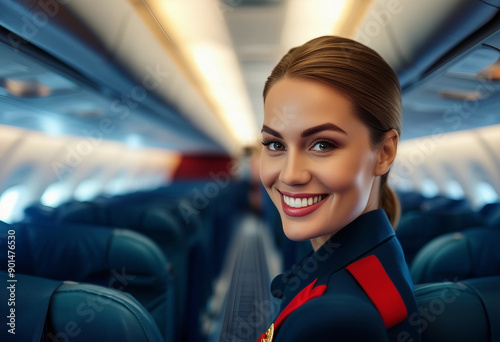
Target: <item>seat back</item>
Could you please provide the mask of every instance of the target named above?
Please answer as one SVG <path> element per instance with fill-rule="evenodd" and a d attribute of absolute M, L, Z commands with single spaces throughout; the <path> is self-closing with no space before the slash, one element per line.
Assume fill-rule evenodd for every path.
<path fill-rule="evenodd" d="M 495 203 L 490 203 L 486 204 L 480 209 L 479 213 L 484 217 L 486 221 L 489 221 L 491 217 L 497 216 L 500 212 L 500 202 L 493 202 Z"/>
<path fill-rule="evenodd" d="M 497 210 L 491 210 L 489 214 L 486 219 L 489 227 L 500 229 L 500 206 L 499 206 L 495 209 Z"/>
<path fill-rule="evenodd" d="M 454 199 L 440 195 L 435 196 L 435 197 L 424 200 L 420 206 L 420 210 L 424 211 L 437 212 L 448 213 L 455 212 L 470 211 L 471 209 L 470 205 L 467 200 L 463 199 Z"/>
<path fill-rule="evenodd" d="M 410 268 L 412 279 L 415 284 L 445 281 L 454 281 L 471 278 L 494 276 L 500 276 L 500 236 L 500 230 L 496 229 L 482 228 L 472 228 L 461 232 L 446 234 L 436 238 L 423 247 L 421 251 L 417 254 Z"/>
<path fill-rule="evenodd" d="M 396 235 L 403 249 L 407 263 L 410 265 L 418 251 L 427 243 L 436 237 L 448 233 L 460 231 L 471 227 L 475 227 L 484 225 L 483 217 L 478 213 L 470 211 L 464 211 L 462 212 L 441 212 L 414 212 L 404 215 L 401 219 L 396 231 Z"/>
<path fill-rule="evenodd" d="M 0 329 L 0 341 L 71 341 L 78 342 L 91 341 L 95 342 L 106 341 L 134 341 L 162 342 L 163 338 L 150 314 L 131 296 L 118 291 L 96 285 L 65 282 L 19 274 L 15 274 L 15 280 L 15 302 L 15 306 L 2 305 L 0 310 L 3 317 L 9 316 L 10 326 L 6 329 Z M 7 286 L 1 286 L 0 291 L 1 298 L 8 298 L 12 292 Z M 0 271 L 1 279 L 7 279 L 7 272 Z"/>
<path fill-rule="evenodd" d="M 421 284 L 415 287 L 415 294 L 420 313 L 420 324 L 422 336 L 422 341 L 433 342 L 449 341 L 460 342 L 480 341 L 491 342 L 500 340 L 500 277 L 488 277 L 461 281 L 457 283 L 450 282 Z"/>
<path fill-rule="evenodd" d="M 53 219 L 59 222 L 67 224 L 92 224 L 107 227 L 124 227 L 141 233 L 154 240 L 171 263 L 173 270 L 175 286 L 175 315 L 177 319 L 176 340 L 180 338 L 180 332 L 186 320 L 187 310 L 190 306 L 188 302 L 187 284 L 190 284 L 189 273 L 192 268 L 189 264 L 189 242 L 194 235 L 187 232 L 169 212 L 168 208 L 153 205 L 146 202 L 138 205 L 130 203 L 107 203 L 103 201 L 95 202 L 82 202 L 72 201 L 56 209 Z M 198 260 L 199 264 L 204 261 Z"/>
<path fill-rule="evenodd" d="M 129 230 L 96 228 L 91 226 L 70 226 L 66 225 L 25 223 L 16 225 L 16 272 L 57 280 L 68 280 L 91 283 L 130 293 L 151 313 L 166 341 L 173 341 L 174 318 L 174 304 L 173 279 L 169 270 L 170 264 L 153 241 L 141 234 Z M 6 229 L 13 229 L 5 224 L 0 227 L 0 235 L 6 234 Z M 0 269 L 4 269 L 8 262 L 2 262 Z"/>
<path fill-rule="evenodd" d="M 409 212 L 414 211 L 419 211 L 421 210 L 420 205 L 427 199 L 421 193 L 417 192 L 397 192 L 397 195 L 400 201 L 401 209 L 401 211 L 403 215 Z"/>

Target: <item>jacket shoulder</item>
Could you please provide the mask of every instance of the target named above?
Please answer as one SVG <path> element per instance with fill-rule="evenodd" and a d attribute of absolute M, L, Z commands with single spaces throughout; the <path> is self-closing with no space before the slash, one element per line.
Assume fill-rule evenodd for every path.
<path fill-rule="evenodd" d="M 277 335 L 278 339 L 275 341 L 332 341 L 333 338 L 336 341 L 387 341 L 387 336 L 383 321 L 375 308 L 371 303 L 354 296 L 340 296 L 330 295 L 309 301 L 296 310 L 284 323 Z"/>

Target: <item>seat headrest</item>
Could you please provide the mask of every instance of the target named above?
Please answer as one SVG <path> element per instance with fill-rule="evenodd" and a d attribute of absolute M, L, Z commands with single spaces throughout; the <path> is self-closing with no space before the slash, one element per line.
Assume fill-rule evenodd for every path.
<path fill-rule="evenodd" d="M 421 203 L 421 210 L 426 211 L 447 213 L 464 211 L 470 208 L 469 203 L 464 199 L 454 199 L 444 196 L 437 195 L 437 196 L 427 199 Z"/>
<path fill-rule="evenodd" d="M 40 203 L 35 203 L 24 209 L 25 220 L 33 222 L 49 222 L 54 220 L 54 216 L 56 209 L 52 207 L 46 206 Z"/>
<path fill-rule="evenodd" d="M 97 202 L 78 202 L 74 201 L 57 208 L 55 217 L 55 221 L 60 222 L 79 224 L 88 224 L 111 227 L 119 227 L 133 229 L 155 239 L 159 238 L 163 240 L 162 246 L 178 246 L 182 243 L 180 240 L 183 233 L 178 221 L 169 212 L 169 208 L 157 205 L 140 205 L 129 203 L 117 203 L 101 201 Z"/>
<path fill-rule="evenodd" d="M 488 277 L 461 281 L 457 283 L 450 282 L 415 285 L 415 294 L 419 309 L 422 340 L 430 342 L 439 341 L 469 342 L 474 341 L 498 341 L 500 337 L 500 277 Z"/>
<path fill-rule="evenodd" d="M 400 201 L 402 213 L 404 213 L 415 210 L 420 210 L 420 206 L 425 200 L 426 199 L 421 193 L 417 192 L 397 192 L 397 195 Z"/>
<path fill-rule="evenodd" d="M 127 264 L 127 272 L 135 274 L 162 275 L 166 272 L 165 266 L 168 262 L 163 254 L 151 240 L 141 234 L 132 231 L 119 229 L 106 229 L 92 226 L 51 223 L 47 224 L 24 223 L 16 225 L 16 234 L 27 237 L 25 243 L 19 246 L 22 250 L 21 260 L 26 255 L 31 255 L 30 260 L 36 267 L 34 268 L 36 275 L 53 279 L 83 281 L 100 283 L 96 279 L 101 279 L 113 269 L 119 270 Z M 21 272 L 29 273 L 22 268 Z M 56 262 L 58 267 L 53 267 Z"/>
<path fill-rule="evenodd" d="M 496 202 L 492 203 L 488 203 L 483 206 L 479 211 L 482 216 L 487 220 L 492 216 L 493 216 L 500 212 L 500 202 Z"/>
<path fill-rule="evenodd" d="M 8 329 L 0 329 L 0 341 L 66 341 L 70 340 L 76 342 L 125 341 L 129 342 L 138 341 L 159 342 L 163 341 L 158 328 L 149 313 L 130 295 L 111 289 L 94 285 L 59 281 L 19 274 L 16 274 L 14 291 L 15 299 L 15 306 L 2 305 L 0 311 L 3 317 L 11 316 L 12 327 L 8 325 Z M 9 298 L 11 291 L 7 286 L 1 286 L 0 291 L 1 298 Z M 7 278 L 7 272 L 0 271 L 3 280 Z M 14 328 L 15 336 L 8 330 Z"/>
<path fill-rule="evenodd" d="M 70 280 L 91 283 L 130 293 L 152 314 L 162 332 L 167 336 L 173 331 L 167 326 L 174 320 L 170 308 L 173 304 L 173 279 L 170 273 L 171 265 L 159 248 L 152 240 L 141 234 L 125 229 L 113 229 L 89 226 L 52 223 L 48 224 L 21 223 L 16 226 L 16 237 L 24 237 L 16 247 L 16 272 L 27 273 L 36 276 L 58 280 Z M 3 230 L 12 228 L 8 226 L 0 226 L 0 236 Z M 0 268 L 6 266 L 8 262 L 2 262 Z"/>
<path fill-rule="evenodd" d="M 73 229 L 55 224 L 41 224 L 26 223 L 16 225 L 16 232 L 21 236 L 25 236 L 24 243 L 18 246 L 21 261 L 31 256 L 30 260 L 26 260 L 19 268 L 19 272 L 59 280 L 70 280 L 94 282 L 94 280 L 101 279 L 108 269 L 108 247 L 113 234 L 113 230 L 105 230 L 88 227 L 80 227 Z"/>
<path fill-rule="evenodd" d="M 88 202 L 70 201 L 56 208 L 53 217 L 55 221 L 62 222 L 72 222 L 84 224 L 88 224 L 109 225 L 108 218 L 106 214 L 106 205 L 100 201 L 96 202 Z"/>
<path fill-rule="evenodd" d="M 500 250 L 498 247 L 500 244 L 500 230 L 485 228 L 473 228 L 456 233 L 452 233 L 443 235 L 434 239 L 424 246 L 415 257 L 411 265 L 410 270 L 413 281 L 416 284 L 432 282 L 449 281 L 455 281 L 463 279 L 492 276 L 500 275 Z"/>
<path fill-rule="evenodd" d="M 132 342 L 139 341 L 162 342 L 163 338 L 156 324 L 151 316 L 131 295 L 108 288 L 89 284 L 64 283 L 57 289 L 52 297 L 47 324 L 47 335 L 58 336 L 57 334 L 63 334 L 59 340 L 65 340 L 64 337 L 75 342 L 119 341 Z"/>
<path fill-rule="evenodd" d="M 469 211 L 463 212 L 448 213 L 426 212 L 415 212 L 404 215 L 401 219 L 396 231 L 396 235 L 402 246 L 408 264 L 411 264 L 417 252 L 427 243 L 437 236 L 447 233 L 459 231 L 468 228 L 478 226 L 482 226 L 484 223 L 482 216 L 477 213 Z"/>
<path fill-rule="evenodd" d="M 0 288 L 0 298 L 2 298 L 2 305 L 0 305 L 0 314 L 4 323 L 0 332 L 0 341 L 40 341 L 44 330 L 47 313 L 53 292 L 63 283 L 60 281 L 22 275 L 16 272 L 13 278 L 9 277 L 7 271 L 0 271 L 0 277 L 4 282 Z M 6 279 L 13 280 L 10 282 Z"/>
<path fill-rule="evenodd" d="M 489 216 L 487 218 L 487 222 L 490 227 L 500 229 L 500 208 L 495 209 L 497 210 L 491 212 Z"/>

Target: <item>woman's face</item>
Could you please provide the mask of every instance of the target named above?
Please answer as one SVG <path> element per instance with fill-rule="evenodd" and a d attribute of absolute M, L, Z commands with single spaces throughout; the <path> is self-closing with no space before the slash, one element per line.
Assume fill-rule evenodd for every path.
<path fill-rule="evenodd" d="M 263 147 L 260 170 L 261 180 L 280 214 L 285 234 L 292 240 L 303 240 L 310 239 L 315 250 L 334 234 L 361 214 L 378 208 L 378 182 L 375 182 L 375 169 L 377 161 L 377 151 L 371 146 L 369 130 L 355 115 L 350 101 L 335 89 L 319 82 L 296 78 L 286 78 L 275 83 L 269 91 L 265 101 L 265 115 L 262 131 Z"/>

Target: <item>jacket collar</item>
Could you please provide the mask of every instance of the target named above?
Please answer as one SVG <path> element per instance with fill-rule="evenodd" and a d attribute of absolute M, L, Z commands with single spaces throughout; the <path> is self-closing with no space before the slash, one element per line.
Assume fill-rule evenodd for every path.
<path fill-rule="evenodd" d="M 311 252 L 299 263 L 293 267 L 289 272 L 277 276 L 273 281 L 271 285 L 271 290 L 274 297 L 283 298 L 284 302 L 291 299 L 291 297 L 318 277 L 318 283 L 327 284 L 329 275 L 345 267 L 357 259 L 363 256 L 388 239 L 395 235 L 392 227 L 383 209 L 378 209 L 361 215 L 343 228 L 333 236 L 315 252 Z"/>

